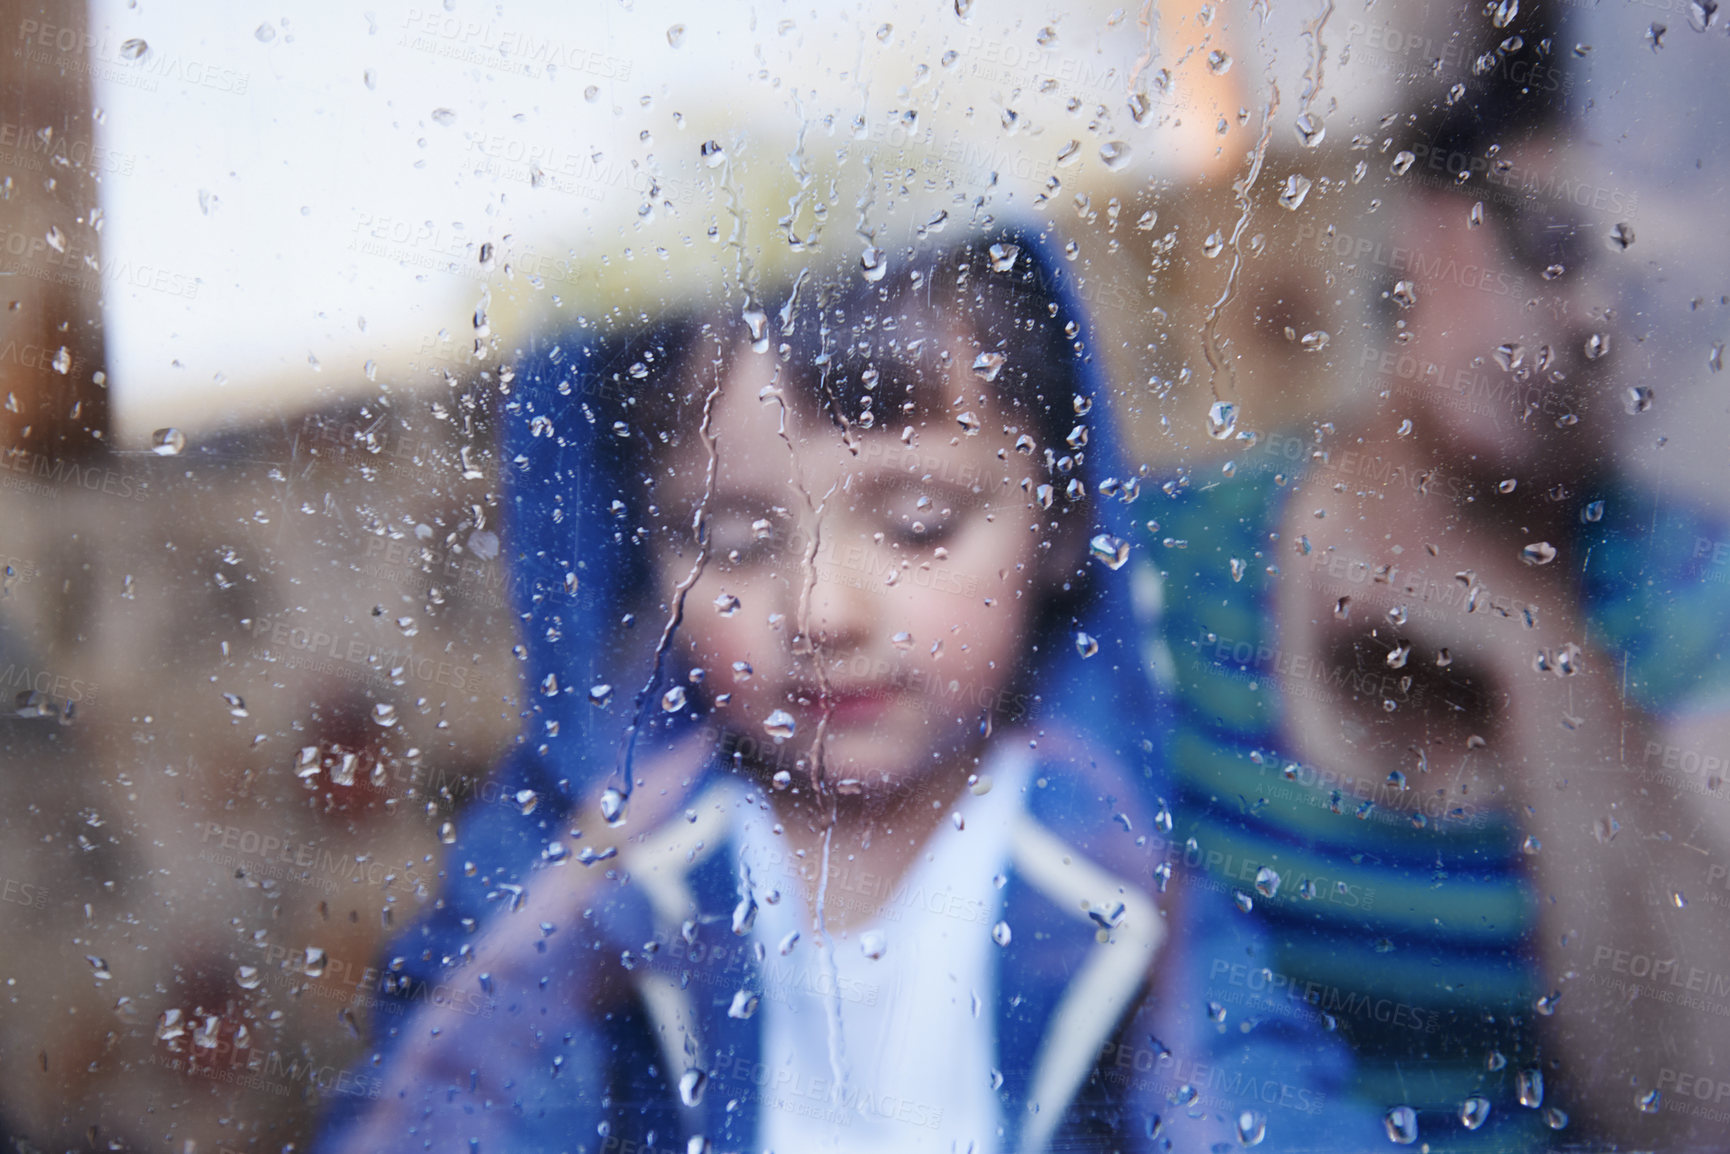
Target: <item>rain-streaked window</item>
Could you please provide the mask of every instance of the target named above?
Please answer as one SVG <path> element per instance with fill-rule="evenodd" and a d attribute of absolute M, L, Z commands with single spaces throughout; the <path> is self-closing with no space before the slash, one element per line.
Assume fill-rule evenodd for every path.
<path fill-rule="evenodd" d="M 0 2 L 0 592 L 0 1135 L 19 1150 L 728 1152 L 1715 1149 L 1730 1117 L 1730 520 L 1725 465 L 1727 25 L 1714 0 L 1039 3 L 993 0 L 805 6 L 426 2 L 265 8 Z"/>

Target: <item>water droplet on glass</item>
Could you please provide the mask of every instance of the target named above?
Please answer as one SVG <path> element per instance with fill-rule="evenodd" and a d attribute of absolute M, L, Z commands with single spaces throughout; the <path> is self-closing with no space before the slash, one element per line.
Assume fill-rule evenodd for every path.
<path fill-rule="evenodd" d="M 1466 1099 L 1460 1106 L 1459 1117 L 1461 1123 L 1467 1130 L 1477 1130 L 1487 1121 L 1491 1111 L 1491 1102 L 1486 1098 L 1476 1096 Z"/>
<path fill-rule="evenodd" d="M 993 940 L 1001 947 L 1009 945 L 1012 939 L 1012 930 L 1006 921 L 998 921 L 991 930 Z"/>
<path fill-rule="evenodd" d="M 1247 570 L 1247 566 L 1244 559 L 1234 557 L 1229 559 L 1229 570 L 1231 578 L 1234 582 L 1241 582 L 1244 575 Z"/>
<path fill-rule="evenodd" d="M 1233 61 L 1230 55 L 1217 49 L 1209 52 L 1207 59 L 1207 66 L 1210 72 L 1216 75 L 1223 75 L 1230 70 Z"/>
<path fill-rule="evenodd" d="M 1493 351 L 1494 358 L 1498 366 L 1505 372 L 1513 372 L 1523 367 L 1526 356 L 1526 349 L 1521 345 L 1514 342 L 1506 342 L 1496 347 Z"/>
<path fill-rule="evenodd" d="M 1096 639 L 1084 631 L 1078 631 L 1075 636 L 1075 646 L 1078 653 L 1083 659 L 1093 657 L 1098 652 L 1098 643 Z"/>
<path fill-rule="evenodd" d="M 755 351 L 767 351 L 767 312 L 754 302 L 749 304 L 742 310 L 742 318 L 745 322 Z"/>
<path fill-rule="evenodd" d="M 968 410 L 958 415 L 957 422 L 965 434 L 969 436 L 977 435 L 982 427 L 981 419 L 975 412 Z"/>
<path fill-rule="evenodd" d="M 185 450 L 186 438 L 178 428 L 166 427 L 154 431 L 152 435 L 152 452 L 160 456 L 177 456 Z"/>
<path fill-rule="evenodd" d="M 51 362 L 53 369 L 61 375 L 69 374 L 72 364 L 72 359 L 69 349 L 63 345 L 58 349 Z"/>
<path fill-rule="evenodd" d="M 316 978 L 322 976 L 328 964 L 328 958 L 326 952 L 323 948 L 315 946 L 307 946 L 304 951 L 302 966 L 303 971 L 307 976 Z"/>
<path fill-rule="evenodd" d="M 1331 340 L 1331 336 L 1326 330 L 1314 330 L 1303 335 L 1300 339 L 1300 345 L 1306 352 L 1318 352 L 1326 348 Z"/>
<path fill-rule="evenodd" d="M 270 23 L 264 22 L 259 25 L 255 31 L 255 38 L 262 43 L 269 43 L 275 40 L 277 36 L 277 31 Z"/>
<path fill-rule="evenodd" d="M 1281 186 L 1278 197 L 1279 204 L 1288 210 L 1295 211 L 1303 204 L 1312 187 L 1312 182 L 1306 177 L 1295 173 L 1288 176 Z"/>
<path fill-rule="evenodd" d="M 887 254 L 881 249 L 871 245 L 863 251 L 860 258 L 860 265 L 863 276 L 868 282 L 875 283 L 881 281 L 887 272 Z"/>
<path fill-rule="evenodd" d="M 1405 667 L 1409 656 L 1410 644 L 1396 644 L 1387 654 L 1386 663 L 1389 668 L 1397 669 Z"/>
<path fill-rule="evenodd" d="M 860 946 L 862 954 L 867 958 L 874 960 L 879 959 L 884 955 L 886 948 L 886 942 L 884 934 L 878 931 L 867 931 L 860 936 Z"/>
<path fill-rule="evenodd" d="M 759 996 L 748 989 L 741 989 L 734 994 L 728 1010 L 728 1017 L 739 1020 L 747 1020 L 754 1015 L 760 1003 Z"/>
<path fill-rule="evenodd" d="M 1312 112 L 1304 112 L 1298 116 L 1294 124 L 1294 129 L 1301 144 L 1305 147 L 1314 148 L 1320 145 L 1325 138 L 1326 130 L 1325 125 L 1321 118 Z"/>
<path fill-rule="evenodd" d="M 149 47 L 146 41 L 140 38 L 131 38 L 124 41 L 120 47 L 119 54 L 123 60 L 134 61 L 141 59 L 148 53 Z"/>
<path fill-rule="evenodd" d="M 1581 518 L 1585 523 L 1597 523 L 1601 521 L 1604 513 L 1605 505 L 1604 500 L 1595 500 L 1587 504 L 1582 511 Z"/>
<path fill-rule="evenodd" d="M 1011 271 L 1020 252 L 1020 247 L 1012 244 L 997 243 L 992 245 L 988 250 L 991 270 L 995 272 L 1006 272 Z"/>
<path fill-rule="evenodd" d="M 625 821 L 627 813 L 627 800 L 623 793 L 615 787 L 608 787 L 603 793 L 600 800 L 600 812 L 603 819 L 609 826 L 620 826 Z"/>
<path fill-rule="evenodd" d="M 385 728 L 393 727 L 398 723 L 398 719 L 395 707 L 388 703 L 380 702 L 374 704 L 371 715 L 375 724 Z"/>
<path fill-rule="evenodd" d="M 262 974 L 257 967 L 250 965 L 241 965 L 236 972 L 236 982 L 241 988 L 249 990 L 256 989 L 262 984 Z"/>
<path fill-rule="evenodd" d="M 1207 431 L 1212 438 L 1218 440 L 1226 440 L 1236 431 L 1239 410 L 1235 402 L 1217 401 L 1210 406 L 1207 416 Z"/>
<path fill-rule="evenodd" d="M 667 29 L 666 36 L 669 46 L 676 49 L 682 45 L 686 32 L 686 26 L 681 23 L 675 23 Z"/>
<path fill-rule="evenodd" d="M 680 1099 L 685 1106 L 694 1107 L 701 1103 L 708 1078 L 703 1071 L 696 1069 L 688 1069 L 680 1076 L 679 1087 Z"/>
<path fill-rule="evenodd" d="M 1393 300 L 1403 308 L 1409 308 L 1416 304 L 1417 298 L 1415 283 L 1407 279 L 1396 282 L 1391 295 Z"/>
<path fill-rule="evenodd" d="M 1418 1135 L 1417 1113 L 1411 1106 L 1401 1105 L 1389 1109 L 1383 1117 L 1385 1130 L 1390 1141 L 1396 1144 L 1409 1145 L 1416 1142 Z"/>
<path fill-rule="evenodd" d="M 687 700 L 687 695 L 683 686 L 673 686 L 664 693 L 661 699 L 661 706 L 664 712 L 671 713 L 677 713 L 685 707 Z"/>
<path fill-rule="evenodd" d="M 765 731 L 778 741 L 785 740 L 793 736 L 796 728 L 796 723 L 794 718 L 784 710 L 776 709 L 770 713 L 763 723 Z"/>
<path fill-rule="evenodd" d="M 1124 167 L 1129 161 L 1132 155 L 1132 150 L 1126 142 L 1119 140 L 1112 140 L 1102 145 L 1099 151 L 1100 160 L 1109 169 L 1115 171 Z"/>
<path fill-rule="evenodd" d="M 1544 1088 L 1542 1071 L 1536 1067 L 1527 1067 L 1518 1071 L 1516 1080 L 1518 1099 L 1522 1106 L 1533 1109 L 1541 1107 L 1544 1094 Z"/>
<path fill-rule="evenodd" d="M 1521 551 L 1520 560 L 1524 563 L 1531 566 L 1538 566 L 1547 564 L 1554 560 L 1557 555 L 1557 549 L 1547 541 L 1540 541 L 1527 544 Z"/>
<path fill-rule="evenodd" d="M 1647 386 L 1630 386 L 1625 393 L 1624 405 L 1627 412 L 1632 415 L 1642 414 L 1650 410 L 1654 400 L 1654 390 Z"/>
<path fill-rule="evenodd" d="M 1662 1104 L 1661 1092 L 1654 1089 L 1638 1095 L 1636 1101 L 1639 1112 L 1647 1114 L 1654 1114 L 1658 1112 Z"/>
<path fill-rule="evenodd" d="M 709 168 L 717 168 L 726 161 L 726 153 L 724 147 L 719 141 L 711 139 L 703 143 L 700 147 L 700 156 L 704 165 Z"/>
<path fill-rule="evenodd" d="M 1610 344 L 1610 338 L 1608 333 L 1593 333 L 1586 340 L 1584 346 L 1584 355 L 1589 360 L 1600 359 L 1609 352 Z"/>
<path fill-rule="evenodd" d="M 989 382 L 995 381 L 1006 361 L 1006 357 L 1003 353 L 991 352 L 982 352 L 976 356 L 972 366 L 974 373 Z"/>
<path fill-rule="evenodd" d="M 159 1017 L 156 1029 L 156 1038 L 160 1040 L 169 1041 L 183 1036 L 185 1031 L 182 1011 L 177 1008 L 171 1008 L 164 1011 Z"/>
<path fill-rule="evenodd" d="M 1399 151 L 1390 165 L 1390 172 L 1396 176 L 1404 175 L 1411 167 L 1416 159 L 1415 154 L 1408 150 Z"/>
<path fill-rule="evenodd" d="M 1280 875 L 1270 868 L 1264 866 L 1258 870 L 1255 880 L 1255 888 L 1263 897 L 1272 898 L 1276 895 L 1281 883 Z"/>
<path fill-rule="evenodd" d="M 1243 1111 L 1237 1117 L 1237 1137 L 1240 1144 L 1245 1147 L 1253 1147 L 1259 1145 L 1266 1137 L 1266 1116 L 1258 1111 Z"/>
<path fill-rule="evenodd" d="M 1482 225 L 1484 218 L 1484 209 L 1483 202 L 1479 201 L 1474 203 L 1468 214 L 1468 223 L 1469 227 L 1476 228 Z"/>
<path fill-rule="evenodd" d="M 1216 258 L 1223 252 L 1225 241 L 1223 234 L 1216 230 L 1205 237 L 1203 243 L 1203 254 L 1210 259 Z"/>
<path fill-rule="evenodd" d="M 1090 543 L 1090 551 L 1094 558 L 1100 561 L 1113 571 L 1120 569 L 1128 561 L 1130 550 L 1130 543 L 1109 534 L 1102 533 L 1093 537 Z"/>

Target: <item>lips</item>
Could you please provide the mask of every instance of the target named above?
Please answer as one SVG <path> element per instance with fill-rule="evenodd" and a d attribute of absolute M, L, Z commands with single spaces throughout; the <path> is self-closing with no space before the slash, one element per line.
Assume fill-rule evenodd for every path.
<path fill-rule="evenodd" d="M 899 691 L 893 685 L 878 684 L 874 685 L 843 687 L 831 687 L 828 693 L 819 697 L 819 707 L 831 727 L 849 727 L 876 722 L 888 713 Z"/>

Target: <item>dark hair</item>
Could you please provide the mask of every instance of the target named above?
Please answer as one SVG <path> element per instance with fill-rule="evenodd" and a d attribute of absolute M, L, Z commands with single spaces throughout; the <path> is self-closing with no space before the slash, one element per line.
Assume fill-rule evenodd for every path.
<path fill-rule="evenodd" d="M 1461 95 L 1438 98 L 1416 113 L 1417 137 L 1448 156 L 1481 157 L 1493 144 L 1508 148 L 1535 137 L 1562 120 L 1571 79 L 1565 69 L 1566 52 L 1560 48 L 1563 28 L 1559 5 L 1527 3 L 1523 8 L 1514 0 L 1467 0 L 1452 7 L 1455 42 L 1460 49 L 1448 76 L 1464 89 Z"/>
<path fill-rule="evenodd" d="M 1076 449 L 1068 440 L 1078 414 L 1090 408 L 1093 399 L 1079 395 L 1079 318 L 1065 317 L 1055 289 L 1053 272 L 1012 241 L 980 242 L 940 251 L 877 284 L 854 275 L 818 294 L 813 308 L 788 311 L 782 348 L 809 377 L 804 392 L 833 422 L 849 431 L 899 425 L 902 412 L 933 416 L 952 407 L 955 418 L 979 402 L 991 403 L 1033 441 L 1044 468 L 1066 474 L 1073 468 Z M 934 392 L 948 378 L 950 352 L 940 340 L 952 324 L 977 345 L 977 360 L 961 368 L 972 370 L 981 392 L 949 399 Z"/>
<path fill-rule="evenodd" d="M 949 372 L 950 351 L 939 346 L 945 324 L 955 322 L 978 346 L 977 378 L 982 392 L 1012 422 L 1023 413 L 1040 467 L 1064 483 L 1086 452 L 1070 436 L 1095 399 L 1082 394 L 1080 319 L 1066 315 L 1055 286 L 1055 273 L 1015 242 L 986 239 L 913 257 L 904 269 L 873 283 L 853 269 L 814 285 L 804 276 L 783 291 L 787 303 L 773 316 L 755 307 L 681 315 L 622 338 L 572 393 L 593 403 L 595 421 L 619 434 L 608 440 L 610 451 L 635 461 L 639 471 L 693 434 L 700 421 L 703 402 L 727 361 L 748 347 L 779 360 L 785 396 L 808 414 L 820 413 L 849 435 L 874 435 L 899 428 L 903 414 L 934 415 L 953 403 L 933 391 Z M 954 407 L 957 418 L 980 398 L 973 395 Z"/>

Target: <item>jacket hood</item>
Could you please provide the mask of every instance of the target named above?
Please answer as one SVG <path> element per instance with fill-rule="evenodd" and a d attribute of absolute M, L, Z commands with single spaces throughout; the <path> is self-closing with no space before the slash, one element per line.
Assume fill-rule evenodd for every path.
<path fill-rule="evenodd" d="M 674 716 L 650 707 L 684 670 L 656 663 L 653 644 L 667 622 L 646 619 L 620 627 L 652 577 L 647 536 L 633 527 L 653 523 L 606 405 L 631 389 L 661 333 L 676 333 L 676 322 L 651 333 L 610 334 L 584 324 L 534 337 L 525 346 L 497 410 L 504 499 L 502 534 L 520 630 L 522 730 L 516 752 L 498 768 L 497 792 L 458 815 L 442 905 L 398 942 L 396 950 L 410 972 L 456 958 L 475 924 L 518 891 L 534 868 L 584 847 L 571 831 L 602 826 L 592 802 L 609 782 L 622 787 L 626 762 L 672 747 L 705 721 L 700 699 Z M 1078 479 L 1089 492 L 1089 594 L 1040 638 L 1022 682 L 1033 704 L 1031 723 L 1084 735 L 1089 749 L 1145 788 L 1148 803 L 1167 791 L 1160 756 L 1164 704 L 1144 664 L 1142 646 L 1149 622 L 1138 620 L 1133 589 L 1144 550 L 1130 516 L 1142 479 L 1121 454 L 1114 418 L 1121 402 L 1108 385 L 1073 276 L 1048 233 L 1029 227 L 997 227 L 962 240 L 971 247 L 998 245 L 1018 249 L 1014 268 L 1065 335 L 1077 386 L 1076 413 L 1063 419 L 1086 427 L 1085 450 L 1075 452 L 1067 473 L 1045 464 L 1059 489 Z"/>

